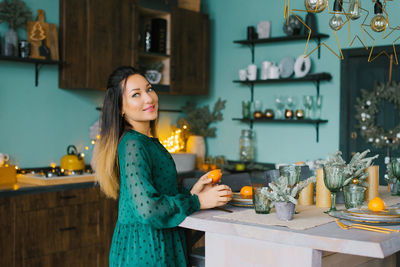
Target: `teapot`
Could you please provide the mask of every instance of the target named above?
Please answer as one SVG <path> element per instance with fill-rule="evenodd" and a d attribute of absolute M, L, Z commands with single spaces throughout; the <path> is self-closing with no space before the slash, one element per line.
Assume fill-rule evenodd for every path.
<path fill-rule="evenodd" d="M 67 148 L 67 155 L 66 155 L 61 158 L 61 162 L 60 167 L 66 171 L 83 171 L 85 168 L 85 164 L 84 157 L 79 153 L 74 145 L 69 145 Z"/>

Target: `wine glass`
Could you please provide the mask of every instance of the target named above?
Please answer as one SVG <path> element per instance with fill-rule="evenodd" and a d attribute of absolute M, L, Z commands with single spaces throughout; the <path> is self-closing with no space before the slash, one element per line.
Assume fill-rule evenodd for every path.
<path fill-rule="evenodd" d="M 301 166 L 297 165 L 283 165 L 279 167 L 279 171 L 281 176 L 284 176 L 288 178 L 288 183 L 290 187 L 292 187 L 298 183 L 300 179 Z"/>
<path fill-rule="evenodd" d="M 311 111 L 313 104 L 314 101 L 313 96 L 306 95 L 304 96 L 303 97 L 303 103 L 305 110 L 305 117 L 306 119 L 310 119 L 312 117 L 311 115 Z"/>
<path fill-rule="evenodd" d="M 275 96 L 275 104 L 277 109 L 276 116 L 276 117 L 280 119 L 283 118 L 283 110 L 285 105 L 284 101 L 284 97 L 283 97 L 279 95 L 277 96 Z"/>
<path fill-rule="evenodd" d="M 323 98 L 323 96 L 319 95 L 316 98 L 315 104 L 316 106 L 316 119 L 321 119 L 321 113 Z"/>
<path fill-rule="evenodd" d="M 292 110 L 296 109 L 297 102 L 297 98 L 293 96 L 289 96 L 288 98 L 287 96 L 286 103 L 287 105 L 290 110 Z"/>
<path fill-rule="evenodd" d="M 333 211 L 337 211 L 336 206 L 336 194 L 343 186 L 345 177 L 344 170 L 345 165 L 341 164 L 334 164 L 330 165 L 325 165 L 323 166 L 324 176 L 324 181 L 325 185 L 331 193 L 331 207 L 329 211 L 326 213 L 329 213 Z"/>

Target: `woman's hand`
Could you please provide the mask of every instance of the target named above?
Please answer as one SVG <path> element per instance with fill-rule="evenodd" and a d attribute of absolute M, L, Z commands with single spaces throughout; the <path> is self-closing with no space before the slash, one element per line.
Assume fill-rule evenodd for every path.
<path fill-rule="evenodd" d="M 201 177 L 198 180 L 193 186 L 190 192 L 193 196 L 195 194 L 197 195 L 202 191 L 208 187 L 212 188 L 212 179 L 208 177 L 209 172 L 208 172 Z"/>
<path fill-rule="evenodd" d="M 201 192 L 197 194 L 199 199 L 200 205 L 200 209 L 208 209 L 220 206 L 222 206 L 228 203 L 232 198 L 232 193 L 231 188 L 226 185 L 216 185 L 209 188 L 211 189 L 206 190 L 202 190 Z"/>

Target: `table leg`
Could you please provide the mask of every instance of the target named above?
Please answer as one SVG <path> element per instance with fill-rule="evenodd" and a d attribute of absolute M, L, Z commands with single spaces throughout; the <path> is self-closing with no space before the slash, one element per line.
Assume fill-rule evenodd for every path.
<path fill-rule="evenodd" d="M 250 266 L 276 266 L 274 267 L 284 266 L 321 267 L 322 255 L 321 251 L 308 248 L 291 246 L 270 242 L 233 236 L 214 233 L 206 232 L 205 241 L 205 248 L 206 267 L 223 266 L 235 267 Z"/>

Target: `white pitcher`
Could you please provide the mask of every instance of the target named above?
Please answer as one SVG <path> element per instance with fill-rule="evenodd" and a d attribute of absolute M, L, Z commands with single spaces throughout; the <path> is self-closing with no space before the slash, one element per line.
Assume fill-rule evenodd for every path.
<path fill-rule="evenodd" d="M 7 162 L 9 159 L 9 155 L 2 153 L 0 153 L 0 167 L 4 165 L 6 161 Z"/>

